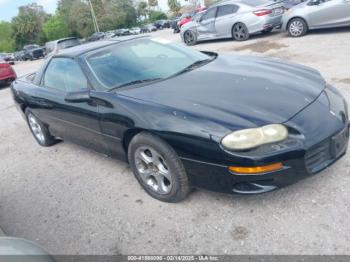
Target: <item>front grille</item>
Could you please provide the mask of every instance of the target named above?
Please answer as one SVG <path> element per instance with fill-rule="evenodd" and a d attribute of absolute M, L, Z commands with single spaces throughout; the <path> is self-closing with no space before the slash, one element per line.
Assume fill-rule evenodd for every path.
<path fill-rule="evenodd" d="M 316 173 L 327 167 L 327 166 L 332 158 L 331 153 L 331 142 L 329 138 L 313 147 L 308 150 L 305 156 L 305 164 L 308 171 L 308 172 L 312 173 Z"/>

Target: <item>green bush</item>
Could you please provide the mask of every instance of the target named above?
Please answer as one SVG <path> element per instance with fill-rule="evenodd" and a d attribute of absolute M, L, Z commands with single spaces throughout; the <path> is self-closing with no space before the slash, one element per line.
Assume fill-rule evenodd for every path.
<path fill-rule="evenodd" d="M 14 50 L 14 42 L 12 38 L 12 28 L 10 23 L 6 22 L 0 22 L 0 52 L 13 52 Z"/>
<path fill-rule="evenodd" d="M 149 20 L 150 22 L 154 22 L 158 20 L 162 20 L 167 19 L 167 15 L 163 12 L 159 11 L 150 11 L 149 16 Z"/>
<path fill-rule="evenodd" d="M 64 38 L 68 36 L 69 32 L 68 28 L 66 24 L 63 20 L 61 16 L 57 15 L 53 16 L 48 20 L 48 21 L 44 23 L 43 27 L 43 31 L 48 41 L 56 40 L 57 39 Z"/>

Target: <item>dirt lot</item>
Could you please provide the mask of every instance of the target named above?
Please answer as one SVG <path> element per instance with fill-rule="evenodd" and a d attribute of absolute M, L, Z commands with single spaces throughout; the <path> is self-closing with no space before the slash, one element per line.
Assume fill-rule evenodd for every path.
<path fill-rule="evenodd" d="M 25 123 L 14 107 L 9 88 L 0 90 L 0 179 L 0 224 L 7 234 L 36 241 L 53 254 L 243 254 L 350 254 L 350 224 L 348 220 L 350 216 L 350 154 L 343 158 L 335 165 L 318 175 L 281 190 L 269 194 L 249 197 L 225 195 L 203 191 L 196 191 L 185 201 L 179 204 L 165 204 L 152 199 L 142 190 L 125 164 L 68 143 L 62 143 L 50 148 L 40 148 L 31 136 Z M 276 57 L 311 66 L 319 70 L 329 82 L 337 86 L 350 102 L 350 29 L 320 31 L 298 39 L 291 39 L 282 34 L 274 33 L 268 36 L 257 36 L 246 42 L 221 41 L 201 43 L 193 48 L 223 52 L 252 54 Z M 20 76 L 30 72 L 40 65 L 42 61 L 19 63 L 15 68 Z M 179 36 L 168 30 L 154 34 L 179 42 Z"/>

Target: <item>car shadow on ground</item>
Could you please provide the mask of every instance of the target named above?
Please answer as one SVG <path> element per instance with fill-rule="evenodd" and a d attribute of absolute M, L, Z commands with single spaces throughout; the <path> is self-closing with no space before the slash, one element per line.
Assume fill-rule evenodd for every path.
<path fill-rule="evenodd" d="M 283 35 L 283 32 L 279 30 L 275 30 L 275 31 L 268 33 L 262 33 L 251 35 L 249 39 L 245 41 L 239 42 L 241 41 L 235 41 L 234 39 L 230 38 L 221 39 L 207 40 L 198 42 L 197 45 L 205 44 L 209 44 L 228 43 L 240 43 L 244 44 L 245 43 L 249 43 L 254 40 L 264 39 L 268 38 L 272 36 L 275 36 L 282 33 Z"/>
<path fill-rule="evenodd" d="M 239 203 L 238 204 L 250 206 L 257 206 L 263 203 L 270 203 L 270 205 L 280 202 L 283 199 L 290 199 L 299 194 L 303 195 L 314 182 L 315 184 L 315 179 L 327 179 L 327 175 L 311 176 L 286 187 L 277 189 L 268 193 L 247 195 L 237 194 L 222 193 L 199 188 L 193 188 L 191 192 L 186 199 L 176 205 L 189 205 L 195 203 L 200 203 L 204 200 L 206 202 L 211 202 L 216 201 L 221 203 L 230 205 Z M 123 170 L 122 175 L 125 176 L 131 177 L 133 182 L 133 186 L 137 187 L 142 196 L 144 192 L 144 198 L 151 198 L 142 188 L 134 177 L 134 175 L 128 163 L 118 159 L 113 158 L 82 146 L 66 141 L 60 141 L 56 146 L 64 147 L 68 146 L 70 151 L 82 151 L 91 156 L 100 158 L 101 163 L 105 160 L 105 164 L 110 163 L 116 166 L 121 166 Z M 124 194 L 130 194 L 133 192 L 125 191 Z M 115 179 L 121 179 L 116 176 Z"/>
<path fill-rule="evenodd" d="M 332 28 L 322 29 L 318 29 L 310 30 L 309 33 L 311 35 L 317 35 L 332 34 L 345 33 L 349 33 L 350 31 L 350 26 L 348 27 Z"/>
<path fill-rule="evenodd" d="M 11 87 L 11 85 L 5 84 L 0 84 L 0 91 L 3 90 L 4 90 Z"/>
<path fill-rule="evenodd" d="M 253 205 L 261 203 L 265 201 L 278 202 L 282 198 L 287 198 L 296 191 L 301 190 L 299 182 L 284 188 L 262 194 L 258 194 L 246 195 L 222 193 L 199 188 L 193 188 L 191 192 L 185 200 L 176 204 L 180 205 L 182 204 L 187 205 L 191 203 L 200 203 L 202 200 L 211 202 L 216 201 L 223 202 L 227 204 L 238 203 L 245 203 Z M 51 148 L 56 151 L 55 147 L 61 147 L 60 152 L 63 147 L 69 147 L 68 151 L 73 151 L 77 152 L 82 151 L 88 156 L 99 160 L 101 164 L 110 164 L 121 167 L 123 171 L 121 175 L 131 177 L 133 185 L 141 191 L 140 193 L 146 197 L 151 199 L 143 189 L 136 179 L 134 179 L 134 175 L 128 163 L 124 161 L 110 157 L 106 155 L 80 145 L 67 141 L 60 141 Z M 133 192 L 125 191 L 124 194 L 130 194 Z M 117 176 L 114 178 L 120 180 L 120 177 Z M 308 180 L 305 178 L 304 183 Z M 102 187 L 100 191 L 104 191 Z"/>

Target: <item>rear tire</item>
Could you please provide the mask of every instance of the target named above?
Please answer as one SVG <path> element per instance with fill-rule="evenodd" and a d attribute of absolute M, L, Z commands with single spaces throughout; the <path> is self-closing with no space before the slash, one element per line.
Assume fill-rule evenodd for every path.
<path fill-rule="evenodd" d="M 190 191 L 190 185 L 184 166 L 174 150 L 163 140 L 149 133 L 143 132 L 135 136 L 131 141 L 128 147 L 128 158 L 130 166 L 136 178 L 140 184 L 149 195 L 158 200 L 165 202 L 174 203 L 179 202 L 186 198 Z"/>
<path fill-rule="evenodd" d="M 40 145 L 44 147 L 48 147 L 53 145 L 58 142 L 50 133 L 48 127 L 43 123 L 28 109 L 26 109 L 25 114 L 28 125 L 31 132 L 35 139 L 39 144 Z"/>
<path fill-rule="evenodd" d="M 241 23 L 238 23 L 234 25 L 232 29 L 232 35 L 234 39 L 234 40 L 239 41 L 244 41 L 248 40 L 250 36 L 249 33 L 248 29 L 245 24 Z"/>
<path fill-rule="evenodd" d="M 300 18 L 293 18 L 288 24 L 287 28 L 288 34 L 292 37 L 300 37 L 305 35 L 308 31 L 308 26 L 305 20 Z"/>

